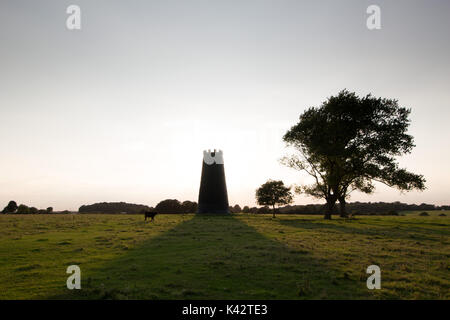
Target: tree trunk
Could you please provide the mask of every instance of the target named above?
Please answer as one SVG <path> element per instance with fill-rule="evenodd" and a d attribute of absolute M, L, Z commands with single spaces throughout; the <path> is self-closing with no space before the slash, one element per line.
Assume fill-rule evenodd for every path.
<path fill-rule="evenodd" d="M 336 200 L 336 198 L 332 197 L 328 199 L 327 200 L 326 209 L 324 217 L 324 219 L 331 220 L 332 218 L 332 214 Z"/>
<path fill-rule="evenodd" d="M 346 203 L 345 198 L 341 198 L 339 199 L 340 207 L 340 217 L 345 218 L 349 217 L 348 216 L 348 215 L 346 211 Z"/>
<path fill-rule="evenodd" d="M 273 204 L 273 218 L 275 218 L 275 207 Z"/>

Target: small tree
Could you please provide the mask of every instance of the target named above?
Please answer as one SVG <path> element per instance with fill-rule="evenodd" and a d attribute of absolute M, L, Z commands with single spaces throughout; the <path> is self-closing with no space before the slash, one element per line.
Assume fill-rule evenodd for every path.
<path fill-rule="evenodd" d="M 275 206 L 284 205 L 291 203 L 293 199 L 293 197 L 289 187 L 286 187 L 282 181 L 278 181 L 268 180 L 268 181 L 261 186 L 261 187 L 256 190 L 256 200 L 259 205 L 267 205 L 272 206 L 273 210 L 273 218 L 275 218 Z"/>
<path fill-rule="evenodd" d="M 16 202 L 14 201 L 10 201 L 7 206 L 3 209 L 3 213 L 15 213 L 17 211 L 18 207 Z"/>
<path fill-rule="evenodd" d="M 49 207 L 46 209 L 47 213 L 52 213 L 53 211 L 53 207 Z"/>

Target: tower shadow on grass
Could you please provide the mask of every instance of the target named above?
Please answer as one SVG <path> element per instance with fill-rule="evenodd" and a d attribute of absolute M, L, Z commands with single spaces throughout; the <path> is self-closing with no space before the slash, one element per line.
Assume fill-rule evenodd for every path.
<path fill-rule="evenodd" d="M 270 239 L 259 233 L 254 229 L 231 215 L 195 215 L 192 219 L 182 222 L 172 229 L 157 237 L 143 242 L 140 246 L 129 250 L 126 254 L 107 263 L 97 270 L 83 275 L 81 290 L 61 290 L 61 293 L 47 298 L 54 299 L 324 299 L 340 299 L 362 297 L 367 290 L 364 283 L 357 280 L 343 277 L 339 270 L 330 270 L 305 251 L 293 250 L 278 242 Z"/>

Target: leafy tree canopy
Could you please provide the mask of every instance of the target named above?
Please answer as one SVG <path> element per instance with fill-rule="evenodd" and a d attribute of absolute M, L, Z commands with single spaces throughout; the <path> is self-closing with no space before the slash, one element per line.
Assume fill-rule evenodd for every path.
<path fill-rule="evenodd" d="M 312 107 L 306 110 L 300 117 L 299 122 L 295 125 L 284 135 L 283 140 L 298 151 L 298 154 L 283 158 L 282 162 L 290 167 L 308 172 L 316 181 L 311 185 L 304 185 L 296 189 L 297 192 L 303 192 L 318 198 L 325 198 L 327 202 L 328 212 L 325 217 L 331 219 L 331 211 L 338 199 L 345 206 L 345 200 L 353 190 L 357 190 L 367 193 L 374 192 L 374 180 L 405 191 L 415 189 L 424 190 L 426 181 L 422 175 L 416 174 L 399 167 L 396 157 L 410 153 L 414 145 L 412 136 L 406 133 L 410 123 L 409 117 L 410 110 L 399 106 L 397 100 L 377 98 L 369 94 L 363 97 L 359 97 L 354 93 L 344 90 L 336 96 L 332 96 L 319 107 Z"/>
<path fill-rule="evenodd" d="M 272 206 L 273 210 L 273 217 L 275 217 L 275 205 L 285 205 L 291 203 L 293 199 L 292 194 L 290 190 L 290 187 L 286 187 L 282 181 L 269 180 L 256 190 L 256 200 L 259 205 L 267 205 Z"/>
<path fill-rule="evenodd" d="M 5 213 L 15 213 L 17 211 L 18 207 L 17 203 L 14 201 L 10 201 L 6 207 L 4 208 L 2 212 Z"/>

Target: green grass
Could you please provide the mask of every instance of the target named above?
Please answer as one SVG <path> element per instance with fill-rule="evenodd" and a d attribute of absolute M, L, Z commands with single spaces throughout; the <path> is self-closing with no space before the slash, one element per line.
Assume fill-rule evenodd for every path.
<path fill-rule="evenodd" d="M 424 210 L 426 211 L 401 211 L 400 214 L 408 215 L 409 216 L 418 216 L 421 214 L 419 213 L 425 212 L 429 214 L 429 216 L 436 217 L 440 216 L 441 214 L 445 214 L 445 216 L 450 216 L 450 211 L 448 210 L 438 210 L 430 211 Z"/>
<path fill-rule="evenodd" d="M 449 211 L 446 218 L 435 215 L 420 217 L 417 212 L 395 217 L 369 216 L 346 220 L 338 218 L 328 221 L 319 216 L 279 215 L 273 220 L 270 215 L 199 216 L 195 215 L 158 215 L 153 223 L 144 222 L 141 215 L 0 215 L 0 299 L 450 299 L 450 277 L 449 267 L 450 247 Z M 382 290 L 368 290 L 366 286 L 366 267 L 372 264 L 380 265 L 382 275 Z M 79 265 L 82 273 L 82 290 L 68 290 L 66 286 L 66 267 L 73 264 Z"/>

